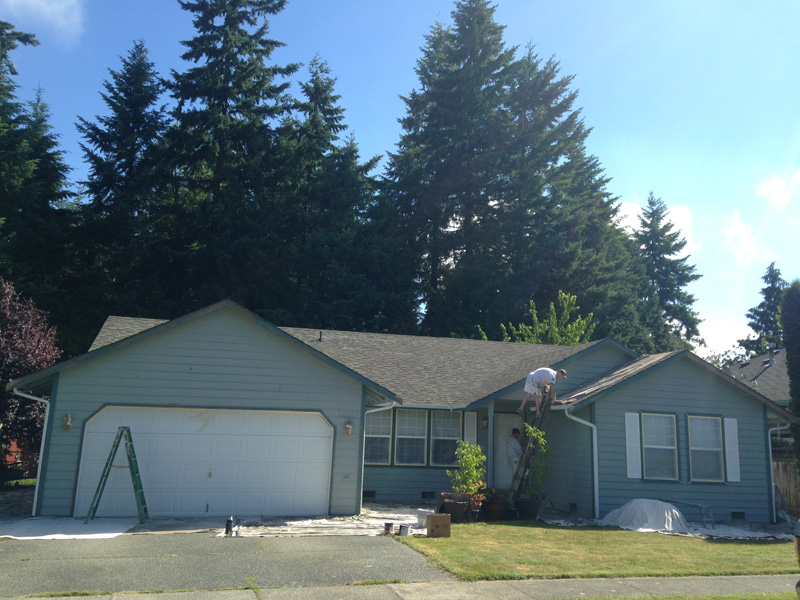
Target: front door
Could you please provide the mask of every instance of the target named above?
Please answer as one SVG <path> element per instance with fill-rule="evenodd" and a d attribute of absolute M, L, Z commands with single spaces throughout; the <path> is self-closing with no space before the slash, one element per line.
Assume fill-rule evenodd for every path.
<path fill-rule="evenodd" d="M 494 446 L 493 459 L 494 487 L 500 489 L 509 489 L 514 475 L 509 457 L 507 451 L 507 444 L 513 428 L 521 429 L 522 424 L 522 420 L 520 416 L 516 414 L 511 414 L 495 413 L 494 418 Z"/>

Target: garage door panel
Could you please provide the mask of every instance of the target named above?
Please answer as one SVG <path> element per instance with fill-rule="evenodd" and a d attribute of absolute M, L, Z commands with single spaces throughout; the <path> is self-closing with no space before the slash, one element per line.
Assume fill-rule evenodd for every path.
<path fill-rule="evenodd" d="M 183 446 L 181 450 L 181 457 L 184 458 L 192 457 L 197 460 L 203 458 L 209 458 L 212 456 L 211 445 L 206 435 L 198 435 L 197 432 L 192 432 L 196 435 L 186 435 L 185 433 L 182 440 Z"/>
<path fill-rule="evenodd" d="M 268 478 L 269 468 L 267 465 L 259 464 L 242 464 L 241 469 L 242 477 L 244 482 L 248 482 L 253 486 L 266 486 Z"/>
<path fill-rule="evenodd" d="M 217 459 L 224 458 L 228 459 L 241 457 L 242 451 L 240 438 L 230 435 L 214 435 L 211 440 L 211 455 Z"/>
<path fill-rule="evenodd" d="M 243 445 L 243 460 L 260 462 L 269 453 L 270 445 L 269 440 L 262 435 L 257 436 L 249 435 L 242 440 Z"/>
<path fill-rule="evenodd" d="M 119 425 L 130 426 L 150 516 L 230 515 L 284 515 L 325 514 L 328 510 L 333 429 L 320 415 L 313 413 L 108 407 L 86 422 L 74 515 L 85 516 Z M 121 445 L 114 464 L 126 467 L 113 470 L 96 516 L 129 516 L 137 514 L 125 453 Z"/>

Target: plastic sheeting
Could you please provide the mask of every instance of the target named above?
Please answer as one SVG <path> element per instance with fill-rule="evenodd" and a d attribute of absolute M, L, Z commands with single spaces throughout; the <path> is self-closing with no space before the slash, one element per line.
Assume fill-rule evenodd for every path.
<path fill-rule="evenodd" d="M 635 499 L 621 507 L 610 512 L 601 520 L 601 524 L 619 527 L 625 529 L 637 531 L 664 531 L 680 533 L 687 533 L 691 530 L 682 513 L 674 506 L 665 502 L 649 499 Z"/>

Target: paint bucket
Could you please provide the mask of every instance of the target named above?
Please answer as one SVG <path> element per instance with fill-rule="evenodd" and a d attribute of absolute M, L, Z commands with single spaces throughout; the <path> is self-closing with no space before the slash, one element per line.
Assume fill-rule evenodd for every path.
<path fill-rule="evenodd" d="M 385 522 L 384 527 L 384 534 L 388 534 L 392 533 L 393 523 L 391 522 Z"/>
<path fill-rule="evenodd" d="M 417 525 L 418 528 L 423 528 L 427 527 L 427 518 L 429 514 L 434 514 L 434 511 L 430 509 L 417 509 L 418 522 Z"/>
<path fill-rule="evenodd" d="M 401 524 L 399 530 L 399 535 L 402 536 L 409 536 L 410 534 L 410 530 L 409 525 L 405 524 Z"/>

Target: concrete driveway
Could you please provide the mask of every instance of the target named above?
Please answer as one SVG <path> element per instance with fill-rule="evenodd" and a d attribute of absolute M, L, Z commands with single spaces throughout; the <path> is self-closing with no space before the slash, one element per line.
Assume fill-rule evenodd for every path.
<path fill-rule="evenodd" d="M 123 535 L 112 539 L 58 540 L 0 540 L 0 597 L 59 592 L 89 591 L 122 592 L 201 590 L 248 587 L 341 585 L 364 581 L 450 581 L 452 577 L 427 563 L 421 555 L 395 540 L 385 536 L 217 537 L 215 532 L 166 535 Z"/>

